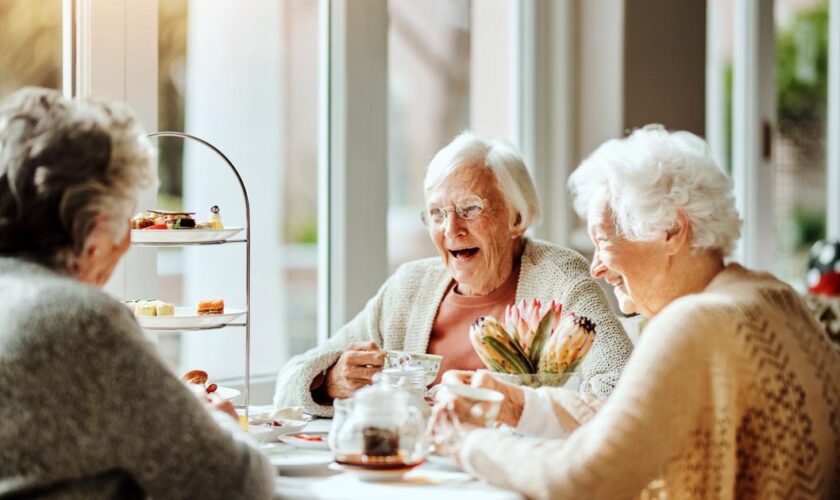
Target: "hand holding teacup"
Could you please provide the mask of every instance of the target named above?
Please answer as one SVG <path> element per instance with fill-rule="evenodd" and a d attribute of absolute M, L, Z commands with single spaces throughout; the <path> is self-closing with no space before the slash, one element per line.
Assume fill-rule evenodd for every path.
<path fill-rule="evenodd" d="M 372 383 L 373 376 L 383 369 L 386 353 L 380 349 L 374 342 L 351 344 L 346 351 L 342 353 L 336 363 L 327 371 L 325 383 L 328 396 L 332 399 L 345 399 L 351 397 L 358 389 Z"/>
<path fill-rule="evenodd" d="M 495 422 L 515 427 L 518 423 L 524 407 L 524 392 L 522 388 L 499 380 L 486 371 L 448 370 L 441 379 L 444 385 L 460 384 L 478 388 L 487 389 L 501 393 L 504 397 Z"/>
<path fill-rule="evenodd" d="M 464 383 L 468 381 L 468 372 L 447 372 L 444 376 L 444 383 L 437 392 L 428 431 L 430 439 L 439 454 L 456 458 L 463 440 L 470 431 L 479 428 L 494 426 L 505 396 L 500 392 L 485 388 L 471 386 Z"/>

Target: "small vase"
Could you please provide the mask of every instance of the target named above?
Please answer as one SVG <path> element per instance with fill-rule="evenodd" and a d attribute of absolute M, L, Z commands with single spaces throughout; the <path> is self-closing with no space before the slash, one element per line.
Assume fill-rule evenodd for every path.
<path fill-rule="evenodd" d="M 487 370 L 479 370 L 486 371 L 499 380 L 515 385 L 525 386 L 535 388 L 546 386 L 547 387 L 560 387 L 564 386 L 571 381 L 576 373 L 576 371 L 561 373 L 542 373 L 522 374 L 506 373 Z"/>

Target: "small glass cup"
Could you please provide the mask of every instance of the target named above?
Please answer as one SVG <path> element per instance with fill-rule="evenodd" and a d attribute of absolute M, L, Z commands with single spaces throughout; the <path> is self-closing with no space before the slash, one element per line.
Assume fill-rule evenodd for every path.
<path fill-rule="evenodd" d="M 334 412 L 330 430 L 328 437 L 328 443 L 331 450 L 336 453 L 338 433 L 353 410 L 353 400 L 350 398 L 347 399 L 337 399 L 333 401 Z"/>

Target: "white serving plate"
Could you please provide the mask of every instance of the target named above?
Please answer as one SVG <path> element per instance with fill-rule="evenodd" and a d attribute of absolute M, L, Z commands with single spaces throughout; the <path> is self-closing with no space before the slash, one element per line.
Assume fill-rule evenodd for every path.
<path fill-rule="evenodd" d="M 133 243 L 159 243 L 174 244 L 205 243 L 210 242 L 225 241 L 243 230 L 243 227 L 227 227 L 223 229 L 182 229 L 156 230 L 144 229 L 131 231 L 131 239 Z"/>
<path fill-rule="evenodd" d="M 175 307 L 175 316 L 137 316 L 138 322 L 143 329 L 165 329 L 169 330 L 211 328 L 230 323 L 245 314 L 245 309 L 229 308 L 225 307 L 225 314 L 209 315 L 197 315 L 195 307 Z"/>
<path fill-rule="evenodd" d="M 271 464 L 279 471 L 297 471 L 313 469 L 324 469 L 334 461 L 332 454 L 328 451 L 293 448 L 284 444 L 278 443 L 271 445 L 264 445 L 261 449 L 264 454 L 268 457 Z"/>
<path fill-rule="evenodd" d="M 311 441 L 299 438 L 292 434 L 288 434 L 279 436 L 278 440 L 283 443 L 302 449 L 323 450 L 329 450 L 328 435 L 329 434 L 321 433 L 304 432 L 303 434 L 316 435 L 323 439 L 320 441 Z"/>
<path fill-rule="evenodd" d="M 230 401 L 241 395 L 241 391 L 230 387 L 218 386 L 214 393 L 218 395 L 221 399 Z"/>

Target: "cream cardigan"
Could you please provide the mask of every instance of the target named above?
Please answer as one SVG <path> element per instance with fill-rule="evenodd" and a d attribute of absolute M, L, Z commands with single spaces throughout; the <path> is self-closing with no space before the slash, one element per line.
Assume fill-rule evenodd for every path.
<path fill-rule="evenodd" d="M 560 389 L 541 389 L 553 399 L 555 414 L 565 427 L 575 427 L 574 421 L 585 422 L 565 440 L 519 438 L 492 430 L 477 430 L 467 436 L 459 456 L 467 469 L 493 483 L 538 498 L 571 498 L 614 499 L 636 497 L 656 478 L 662 478 L 668 498 L 840 498 L 840 358 L 794 290 L 767 274 L 753 273 L 733 263 L 720 273 L 702 293 L 681 298 L 668 306 L 648 324 L 612 397 L 602 405 Z"/>
<path fill-rule="evenodd" d="M 411 262 L 402 266 L 385 283 L 361 312 L 323 345 L 291 359 L 279 374 L 274 402 L 276 406 L 302 405 L 307 412 L 321 416 L 332 416 L 332 407 L 317 404 L 313 400 L 309 387 L 316 376 L 334 364 L 346 347 L 353 341 L 373 341 L 384 349 L 425 353 L 438 307 L 452 279 L 439 257 Z M 619 322 L 611 312 L 605 296 L 596 282 L 590 278 L 586 260 L 576 252 L 536 240 L 526 239 L 520 266 L 520 274 L 515 300 L 536 298 L 542 300 L 556 299 L 564 303 L 564 309 L 590 317 L 597 325 L 596 341 L 581 366 L 581 391 L 604 399 L 610 394 L 632 349 L 632 345 Z"/>

